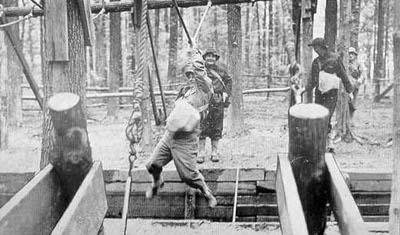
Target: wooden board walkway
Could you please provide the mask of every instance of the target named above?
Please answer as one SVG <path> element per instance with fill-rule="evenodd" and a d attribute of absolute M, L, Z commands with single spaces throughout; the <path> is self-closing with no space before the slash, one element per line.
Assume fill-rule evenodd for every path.
<path fill-rule="evenodd" d="M 151 200 L 146 200 L 144 190 L 152 182 L 146 170 L 142 169 L 133 171 L 133 186 L 131 191 L 130 208 L 128 216 L 132 218 L 184 219 L 186 187 L 180 180 L 176 171 L 163 171 L 163 177 L 166 182 L 165 188 L 160 191 L 160 195 Z M 237 222 L 262 222 L 279 220 L 275 187 L 275 171 L 261 168 L 254 168 L 250 169 L 241 169 L 239 187 L 237 215 Z M 391 173 L 387 171 L 377 171 L 349 169 L 345 171 L 349 176 L 349 186 L 352 194 L 365 222 L 387 222 L 390 200 Z M 205 219 L 215 221 L 232 221 L 232 214 L 233 210 L 236 169 L 205 169 L 201 170 L 210 186 L 215 193 L 219 204 L 217 208 L 213 210 L 209 209 L 205 200 L 201 195 L 196 194 L 194 213 L 195 219 Z M 111 218 L 117 218 L 121 216 L 123 202 L 125 181 L 128 175 L 127 171 L 113 170 L 104 170 L 104 176 L 108 206 L 106 217 Z M 4 205 L 13 195 L 35 175 L 29 171 L 28 173 L 0 173 L 0 207 Z M 174 190 L 172 186 L 177 186 Z"/>

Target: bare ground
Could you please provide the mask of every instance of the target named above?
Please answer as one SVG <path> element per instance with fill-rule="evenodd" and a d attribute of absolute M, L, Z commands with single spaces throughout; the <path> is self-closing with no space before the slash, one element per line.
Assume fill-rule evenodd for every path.
<path fill-rule="evenodd" d="M 264 95 L 255 95 L 251 96 L 244 96 L 244 112 L 246 132 L 239 136 L 233 136 L 225 135 L 221 141 L 221 162 L 213 163 L 209 160 L 199 166 L 206 168 L 264 167 L 268 169 L 276 169 L 276 154 L 287 154 L 288 139 L 287 120 L 287 102 L 284 95 L 271 95 L 269 99 Z M 343 141 L 336 144 L 337 160 L 341 168 L 347 169 L 352 168 L 382 170 L 391 170 L 392 164 L 392 158 L 391 147 L 387 146 L 391 136 L 392 124 L 392 102 L 388 99 L 383 100 L 378 104 L 373 103 L 368 99 L 360 98 L 359 107 L 356 113 L 354 132 L 378 144 L 366 144 L 362 145 L 356 142 L 347 143 Z M 121 109 L 117 120 L 113 122 L 104 122 L 106 115 L 106 108 L 91 108 L 88 115 L 96 120 L 88 123 L 89 136 L 94 160 L 101 160 L 105 169 L 128 169 L 127 159 L 129 147 L 125 135 L 125 129 L 131 110 L 127 108 Z M 0 172 L 14 172 L 35 171 L 39 168 L 41 141 L 41 113 L 37 111 L 24 111 L 24 124 L 20 127 L 11 129 L 9 135 L 9 148 L 0 152 Z M 151 152 L 142 154 L 134 164 L 142 168 Z M 210 144 L 208 140 L 206 147 L 210 153 Z M 169 164 L 167 168 L 174 168 L 173 164 Z"/>

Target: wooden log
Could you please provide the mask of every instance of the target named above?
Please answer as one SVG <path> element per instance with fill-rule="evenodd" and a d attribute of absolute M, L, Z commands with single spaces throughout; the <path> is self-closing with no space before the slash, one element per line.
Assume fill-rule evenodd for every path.
<path fill-rule="evenodd" d="M 303 212 L 301 203 L 296 184 L 290 164 L 286 156 L 278 155 L 277 170 L 276 187 L 277 193 L 277 202 L 279 211 L 279 215 L 281 226 L 282 234 L 289 235 L 301 234 L 308 235 L 307 226 L 305 218 Z"/>
<path fill-rule="evenodd" d="M 324 156 L 329 174 L 331 201 L 331 203 L 333 206 L 336 219 L 338 221 L 340 230 L 342 235 L 348 235 L 352 234 L 357 235 L 367 234 L 367 230 L 358 208 L 344 179 L 338 167 L 334 158 L 333 154 L 328 153 Z"/>
<path fill-rule="evenodd" d="M 63 197 L 59 181 L 52 165 L 50 164 L 41 171 L 6 204 L 0 209 L 0 234 L 50 234 L 52 230 L 63 213 L 67 206 Z"/>
<path fill-rule="evenodd" d="M 329 197 L 327 179 L 327 172 L 325 162 L 325 150 L 327 134 L 328 120 L 328 110 L 323 106 L 316 104 L 300 104 L 292 106 L 289 110 L 289 158 L 295 178 L 307 225 L 308 230 L 310 234 L 323 234 L 326 227 L 326 206 Z"/>
<path fill-rule="evenodd" d="M 105 10 L 108 12 L 115 12 L 130 11 L 134 6 L 134 1 L 127 1 L 125 2 L 118 2 L 114 3 L 108 2 L 105 3 Z M 32 11 L 32 7 L 8 7 L 4 9 L 4 15 L 8 17 L 15 16 L 23 16 L 27 15 Z M 172 8 L 172 1 L 164 0 L 149 0 L 148 3 L 148 9 Z M 208 0 L 177 0 L 179 7 L 188 7 L 203 6 L 207 5 Z M 237 4 L 244 3 L 250 3 L 260 1 L 272 1 L 270 0 L 213 0 L 212 3 L 214 5 Z M 102 4 L 93 4 L 91 7 L 92 13 L 99 13 L 102 8 Z M 40 16 L 44 15 L 43 10 L 34 7 L 33 14 L 35 16 Z"/>
<path fill-rule="evenodd" d="M 86 120 L 83 111 L 81 102 L 79 96 L 71 93 L 58 93 L 49 99 L 48 104 L 55 131 L 55 136 L 54 149 L 52 150 L 50 162 L 53 164 L 56 171 L 58 173 L 67 196 L 67 200 L 71 200 L 90 169 L 92 162 L 91 150 L 88 137 Z"/>
<path fill-rule="evenodd" d="M 52 234 L 75 235 L 97 234 L 101 227 L 107 210 L 107 203 L 103 175 L 102 167 L 100 162 L 95 162 L 85 178 L 75 196 L 52 232 Z"/>

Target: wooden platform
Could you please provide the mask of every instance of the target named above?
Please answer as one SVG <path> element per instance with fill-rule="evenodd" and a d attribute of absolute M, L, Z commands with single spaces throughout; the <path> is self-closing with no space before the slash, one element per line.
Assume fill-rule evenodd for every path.
<path fill-rule="evenodd" d="M 129 216 L 131 218 L 178 219 L 184 219 L 185 209 L 185 196 L 187 188 L 180 180 L 176 171 L 163 171 L 163 176 L 166 183 L 164 188 L 160 191 L 160 195 L 150 200 L 145 199 L 145 190 L 150 184 L 151 180 L 146 170 L 135 170 L 133 174 Z M 278 211 L 275 190 L 275 171 L 267 171 L 261 168 L 241 169 L 240 176 L 237 216 L 236 222 L 255 222 L 278 221 Z M 351 192 L 365 222 L 387 222 L 390 199 L 391 173 L 382 171 L 347 170 Z M 223 222 L 232 221 L 235 185 L 236 169 L 203 169 L 202 173 L 216 196 L 219 204 L 215 209 L 208 209 L 205 199 L 197 193 L 194 211 L 195 219 L 204 219 Z M 125 181 L 128 175 L 126 171 L 112 170 L 104 170 L 104 178 L 106 185 L 106 190 L 108 209 L 106 217 L 111 218 L 117 218 L 121 216 L 123 201 Z M 21 187 L 33 177 L 34 173 L 0 173 L 0 206 L 4 205 Z"/>

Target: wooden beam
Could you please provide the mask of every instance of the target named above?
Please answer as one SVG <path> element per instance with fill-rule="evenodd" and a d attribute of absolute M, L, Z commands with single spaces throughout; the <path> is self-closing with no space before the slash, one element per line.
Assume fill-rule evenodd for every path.
<path fill-rule="evenodd" d="M 60 61 L 64 62 L 69 60 L 68 45 L 68 32 L 67 9 L 67 1 L 63 1 L 45 0 L 45 20 L 46 24 L 45 31 L 45 44 L 45 61 Z"/>
<path fill-rule="evenodd" d="M 26 185 L 0 209 L 0 234 L 50 234 L 52 230 L 63 213 L 66 207 L 64 200 L 61 193 L 61 187 L 52 165 L 49 165 L 41 171 Z"/>
<path fill-rule="evenodd" d="M 291 166 L 287 156 L 279 155 L 277 165 L 277 176 L 276 180 L 277 200 L 278 207 L 281 226 L 282 234 L 289 235 L 293 235 L 297 234 L 302 235 L 308 235 L 307 226 L 304 215 L 299 195 L 297 189 L 296 182 L 294 178 Z"/>
<path fill-rule="evenodd" d="M 105 8 L 106 12 L 121 12 L 126 11 L 130 12 L 134 5 L 133 0 L 128 2 L 105 2 Z M 8 7 L 4 9 L 4 15 L 7 17 L 23 16 L 27 15 L 32 12 L 32 7 Z M 148 0 L 148 9 L 172 8 L 172 1 L 168 0 Z M 261 1 L 273 1 L 271 0 L 212 0 L 212 5 L 236 4 L 240 4 L 251 3 Z M 190 7 L 203 6 L 207 5 L 208 0 L 177 0 L 179 7 Z M 92 13 L 99 13 L 102 8 L 102 4 L 92 4 L 91 9 Z M 44 14 L 43 10 L 34 7 L 33 13 L 34 16 L 43 16 Z"/>
<path fill-rule="evenodd" d="M 346 235 L 357 235 L 368 234 L 366 227 L 362 218 L 359 210 L 343 177 L 341 172 L 338 167 L 333 155 L 330 153 L 326 153 L 325 157 L 325 161 L 328 169 L 330 184 L 330 188 L 334 210 L 333 210 L 337 221 L 338 221 L 341 234 Z"/>
<path fill-rule="evenodd" d="M 95 162 L 83 182 L 70 204 L 52 232 L 52 234 L 75 235 L 97 234 L 102 224 L 108 208 L 107 204 L 102 167 L 100 162 Z"/>
<path fill-rule="evenodd" d="M 90 0 L 78 0 L 79 8 L 82 21 L 83 30 L 84 34 L 84 42 L 85 46 L 92 46 L 94 42 L 94 27 L 92 14 Z"/>
<path fill-rule="evenodd" d="M 39 91 L 39 87 L 36 82 L 30 70 L 28 63 L 25 58 L 23 54 L 22 48 L 19 47 L 16 42 L 17 42 L 16 38 L 11 30 L 7 27 L 5 27 L 4 30 L 21 64 L 22 69 L 27 81 L 28 81 L 29 85 L 32 90 L 33 94 L 35 95 L 35 99 L 38 103 L 41 109 L 43 110 L 43 99 Z M 3 24 L 7 22 L 0 17 L 0 24 Z"/>

